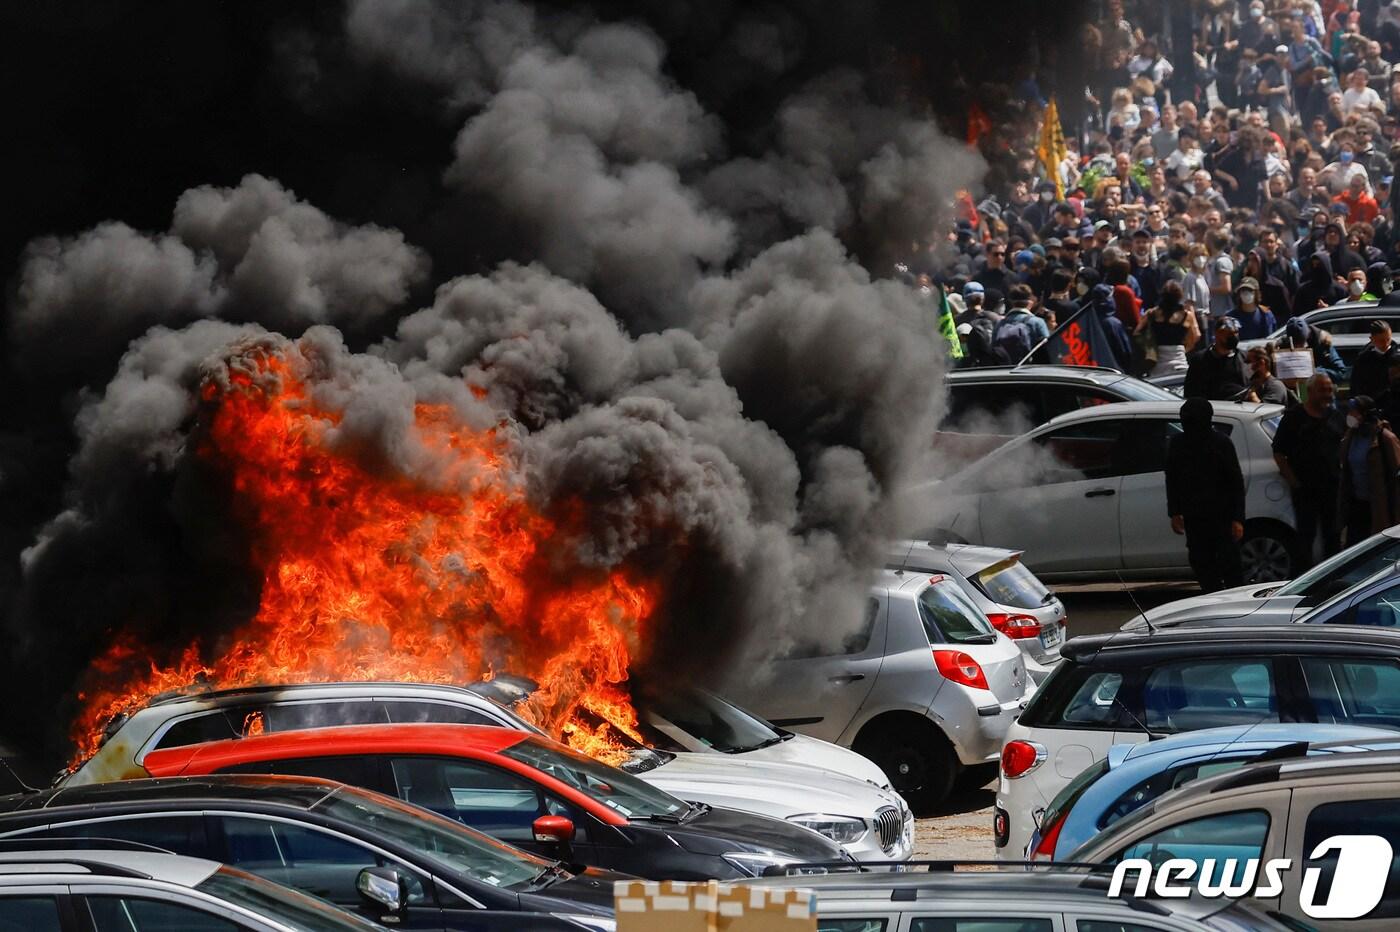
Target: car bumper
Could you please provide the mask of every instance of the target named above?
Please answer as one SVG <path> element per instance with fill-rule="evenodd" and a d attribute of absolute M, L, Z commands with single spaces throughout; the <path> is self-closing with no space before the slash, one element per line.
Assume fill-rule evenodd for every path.
<path fill-rule="evenodd" d="M 944 715 L 942 706 L 947 703 L 936 703 L 933 712 L 953 746 L 961 763 L 967 766 L 998 761 L 1008 728 L 1016 719 L 1030 695 L 1030 689 L 1021 697 L 998 703 L 990 693 L 982 690 L 968 690 L 962 687 L 956 687 L 966 701 L 960 703 L 954 714 Z"/>
<path fill-rule="evenodd" d="M 907 861 L 912 857 L 913 851 L 912 824 L 911 829 L 890 852 L 880 846 L 876 831 L 870 830 L 857 842 L 844 846 L 849 854 L 858 862 Z"/>
<path fill-rule="evenodd" d="M 994 848 L 995 858 L 999 860 L 1023 861 L 1028 859 L 1027 847 L 1036 829 L 1035 812 L 1046 805 L 1033 785 L 1028 783 L 1024 786 L 1001 777 L 995 808 L 1005 812 L 1008 828 L 1005 845 Z"/>

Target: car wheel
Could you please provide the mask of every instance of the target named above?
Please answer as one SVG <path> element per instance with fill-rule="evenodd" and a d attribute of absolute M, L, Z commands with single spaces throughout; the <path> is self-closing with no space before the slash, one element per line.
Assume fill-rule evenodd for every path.
<path fill-rule="evenodd" d="M 931 724 L 925 723 L 922 728 L 881 728 L 863 736 L 854 749 L 878 764 L 888 777 L 894 789 L 903 796 L 918 816 L 929 813 L 946 798 L 960 772 L 960 765 L 948 742 Z"/>
<path fill-rule="evenodd" d="M 1290 579 L 1293 575 L 1293 556 L 1291 542 L 1280 530 L 1271 526 L 1261 526 L 1248 529 L 1240 546 L 1240 553 L 1245 583 L 1271 582 Z"/>

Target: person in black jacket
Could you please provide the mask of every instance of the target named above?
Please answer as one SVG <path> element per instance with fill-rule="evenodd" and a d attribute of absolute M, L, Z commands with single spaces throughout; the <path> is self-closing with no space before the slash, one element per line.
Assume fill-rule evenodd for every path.
<path fill-rule="evenodd" d="M 1245 493 L 1241 467 L 1232 441 L 1212 427 L 1213 406 L 1203 398 L 1187 398 L 1180 410 L 1182 433 L 1169 441 L 1165 471 L 1168 511 L 1173 532 L 1186 535 L 1189 562 L 1203 593 L 1244 584 L 1239 545 L 1244 533 Z"/>
<path fill-rule="evenodd" d="M 1238 347 L 1239 320 L 1229 316 L 1223 316 L 1215 319 L 1214 341 L 1211 345 L 1190 355 L 1183 393 L 1184 397 L 1210 400 L 1241 400 L 1250 385 L 1250 377 Z"/>
<path fill-rule="evenodd" d="M 1363 395 L 1375 399 L 1384 394 L 1389 389 L 1389 370 L 1400 356 L 1400 348 L 1392 341 L 1392 329 L 1385 320 L 1373 320 L 1370 324 L 1370 343 L 1357 357 L 1353 364 L 1350 382 L 1350 392 L 1353 397 Z"/>

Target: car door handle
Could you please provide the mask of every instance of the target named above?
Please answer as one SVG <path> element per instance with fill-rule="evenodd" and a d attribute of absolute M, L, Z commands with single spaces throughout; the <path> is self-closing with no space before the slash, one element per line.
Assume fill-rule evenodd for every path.
<path fill-rule="evenodd" d="M 833 676 L 829 678 L 829 682 L 840 684 L 847 684 L 865 679 L 865 675 L 861 673 L 848 674 Z"/>
<path fill-rule="evenodd" d="M 1095 489 L 1085 493 L 1086 498 L 1104 497 L 1113 496 L 1116 494 L 1116 490 L 1112 489 Z"/>

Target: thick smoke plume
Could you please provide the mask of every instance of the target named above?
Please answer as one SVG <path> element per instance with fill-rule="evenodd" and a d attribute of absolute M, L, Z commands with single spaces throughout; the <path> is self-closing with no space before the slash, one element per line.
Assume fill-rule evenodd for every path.
<path fill-rule="evenodd" d="M 956 190 L 977 186 L 983 163 L 901 95 L 875 92 L 848 52 L 791 9 L 716 10 L 719 29 L 699 46 L 678 38 L 699 7 L 582 10 L 520 3 L 351 0 L 336 21 L 302 24 L 269 40 L 285 100 L 319 120 L 364 87 L 368 107 L 390 86 L 424 128 L 405 142 L 344 131 L 356 154 L 338 178 L 386 178 L 386 210 L 325 212 L 275 180 L 276 164 L 246 167 L 237 185 L 187 184 L 163 233 L 116 221 L 33 239 L 23 254 L 8 312 L 9 355 L 30 383 L 58 385 L 75 415 L 63 502 L 30 536 L 7 624 L 13 670 L 44 670 L 44 682 L 11 675 L 10 732 L 34 748 L 60 735 L 90 661 L 116 641 L 142 644 L 139 663 L 166 664 L 196 641 L 210 653 L 258 608 L 259 574 L 230 476 L 197 455 L 208 415 L 201 387 L 254 346 L 294 348 L 313 374 L 317 406 L 338 413 L 325 442 L 372 474 L 427 490 L 454 480 L 453 468 L 418 440 L 413 424 L 425 404 L 449 413 L 456 430 L 493 432 L 507 442 L 529 505 L 558 527 L 547 562 L 558 579 L 621 570 L 660 582 L 649 642 L 635 653 L 634 677 L 713 676 L 802 643 L 833 643 L 857 623 L 864 588 L 886 538 L 901 531 L 892 492 L 928 450 L 946 355 L 928 302 L 887 274 L 886 258 L 941 229 Z M 366 154 L 379 147 L 415 162 L 405 181 Z M 406 218 L 407 236 L 381 217 Z"/>

